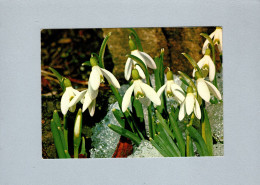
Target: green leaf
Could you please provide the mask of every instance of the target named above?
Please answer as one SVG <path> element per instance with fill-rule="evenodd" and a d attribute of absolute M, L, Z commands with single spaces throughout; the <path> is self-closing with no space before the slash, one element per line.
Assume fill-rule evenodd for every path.
<path fill-rule="evenodd" d="M 169 157 L 177 157 L 176 151 L 175 153 L 173 149 L 172 151 L 172 149 L 168 143 L 163 139 L 162 138 L 160 135 L 161 134 L 159 134 L 154 137 L 158 137 L 158 139 L 163 147 L 165 147 L 163 148 L 169 152 L 171 156 Z"/>
<path fill-rule="evenodd" d="M 66 157 L 63 146 L 60 136 L 57 126 L 53 119 L 51 121 L 51 129 L 53 136 L 55 147 L 57 151 L 59 159 L 60 158 L 66 158 Z"/>
<path fill-rule="evenodd" d="M 133 105 L 136 112 L 137 117 L 141 119 L 142 121 L 144 118 L 144 117 L 142 105 L 138 99 L 137 101 L 134 97 Z"/>
<path fill-rule="evenodd" d="M 188 127 L 186 127 L 190 135 L 194 140 L 198 142 L 201 149 L 201 156 L 209 156 L 209 155 L 208 151 L 207 146 L 202 137 L 199 133 L 193 126 L 189 125 L 186 126 Z"/>
<path fill-rule="evenodd" d="M 196 69 L 201 75 L 202 77 L 202 73 L 201 70 L 197 64 L 197 62 L 189 55 L 185 53 L 182 53 L 188 60 L 190 62 L 194 69 Z"/>
<path fill-rule="evenodd" d="M 134 29 L 132 28 L 128 28 L 131 32 L 132 36 L 133 35 L 137 45 L 139 51 L 143 51 L 143 50 L 140 39 L 139 39 L 138 35 Z"/>
<path fill-rule="evenodd" d="M 124 128 L 125 128 L 125 122 L 123 113 L 119 110 L 118 109 L 114 109 L 112 110 L 113 114 L 120 125 Z"/>
<path fill-rule="evenodd" d="M 85 155 L 86 154 L 85 147 L 85 139 L 86 138 L 82 137 L 81 150 L 80 154 Z"/>
<path fill-rule="evenodd" d="M 119 134 L 130 139 L 138 146 L 140 145 L 141 141 L 141 140 L 137 135 L 130 131 L 118 126 L 112 124 L 108 124 L 108 127 Z"/>
<path fill-rule="evenodd" d="M 51 67 L 48 68 L 52 71 L 52 72 L 57 78 L 64 93 L 65 89 L 64 82 L 63 83 L 63 78 L 56 70 Z"/>
<path fill-rule="evenodd" d="M 207 112 L 205 108 L 203 108 L 202 113 L 203 113 L 201 126 L 202 128 L 202 136 L 204 136 L 203 138 L 207 146 L 208 150 L 210 156 L 213 156 L 213 142 L 211 128 L 208 117 Z"/>
<path fill-rule="evenodd" d="M 178 124 L 172 115 L 173 114 L 169 114 L 170 123 L 173 129 L 173 131 L 175 134 L 178 145 L 182 156 L 185 156 L 185 144 L 182 134 L 181 130 L 179 128 Z"/>
<path fill-rule="evenodd" d="M 162 156 L 166 157 L 170 157 L 156 142 L 151 138 L 149 138 L 149 139 L 151 143 L 159 152 Z"/>
<path fill-rule="evenodd" d="M 101 46 L 99 54 L 99 63 L 102 68 L 104 68 L 104 56 L 105 50 L 108 40 L 111 35 L 111 33 L 110 31 L 104 39 Z"/>
<path fill-rule="evenodd" d="M 166 123 L 166 122 L 159 112 L 156 110 L 155 113 L 156 111 L 156 116 L 158 119 L 160 123 L 168 134 L 172 137 L 173 140 L 175 137 Z"/>

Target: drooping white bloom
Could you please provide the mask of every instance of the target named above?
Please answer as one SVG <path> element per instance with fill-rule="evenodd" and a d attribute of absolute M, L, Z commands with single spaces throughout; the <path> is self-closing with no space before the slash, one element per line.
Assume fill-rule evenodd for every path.
<path fill-rule="evenodd" d="M 131 51 L 131 55 L 133 55 L 137 57 L 142 60 L 145 65 L 152 69 L 156 69 L 156 65 L 154 61 L 147 53 L 139 51 L 136 46 L 135 42 L 129 36 L 129 46 Z M 145 74 L 144 72 L 139 65 L 136 65 L 136 63 L 133 59 L 129 58 L 128 58 L 125 65 L 125 69 L 124 74 L 125 72 L 125 79 L 128 80 L 130 79 L 131 74 L 132 70 L 132 66 L 135 65 L 135 67 L 138 71 L 141 78 L 144 79 L 145 79 Z"/>
<path fill-rule="evenodd" d="M 157 106 L 161 105 L 161 101 L 159 97 L 156 93 L 153 88 L 141 81 L 137 69 L 133 69 L 132 74 L 134 81 L 132 85 L 126 91 L 122 101 L 122 111 L 125 112 L 130 104 L 131 102 L 131 97 L 133 92 L 136 99 L 137 99 L 145 106 L 149 106 L 151 102 L 151 101 Z"/>
<path fill-rule="evenodd" d="M 69 104 L 72 99 L 78 94 L 79 94 L 79 91 L 78 91 L 71 86 L 71 81 L 70 83 L 69 79 L 65 79 L 64 82 L 64 84 L 66 88 L 64 94 L 62 95 L 61 102 L 61 111 L 63 115 L 66 115 L 68 110 L 71 112 L 74 112 L 76 108 L 76 105 L 74 106 L 69 107 Z"/>
<path fill-rule="evenodd" d="M 209 68 L 206 70 L 209 70 L 209 80 L 212 81 L 213 81 L 215 77 L 215 74 L 216 70 L 215 65 L 210 56 L 210 50 L 208 49 L 206 49 L 206 52 L 202 59 L 196 64 L 198 65 L 200 69 L 207 68 Z M 195 68 L 193 71 L 193 78 L 195 75 Z"/>
<path fill-rule="evenodd" d="M 211 101 L 210 100 L 210 91 L 217 99 L 221 100 L 222 99 L 221 95 L 219 91 L 212 83 L 207 81 L 203 78 L 199 76 L 198 71 L 197 73 L 196 71 L 195 76 L 198 76 L 196 81 L 196 85 L 198 92 L 198 93 L 202 99 L 206 101 L 207 102 Z"/>
<path fill-rule="evenodd" d="M 187 95 L 185 99 L 182 103 L 180 107 L 180 111 L 179 112 L 178 118 L 181 122 L 187 113 L 187 115 L 190 115 L 193 111 L 195 115 L 198 119 L 201 119 L 201 113 L 200 106 L 196 98 L 193 93 L 192 88 L 193 87 L 188 87 L 187 91 Z"/>
<path fill-rule="evenodd" d="M 69 107 L 73 107 L 74 106 L 80 101 L 81 101 L 83 105 L 82 109 L 82 113 L 83 112 L 88 108 L 90 116 L 93 116 L 95 112 L 96 98 L 98 94 L 98 90 L 93 90 L 91 86 L 88 89 L 84 90 L 77 94 L 78 95 L 74 97 L 69 104 Z"/>
<path fill-rule="evenodd" d="M 117 88 L 120 88 L 120 85 L 118 81 L 112 73 L 105 69 L 101 68 L 97 65 L 98 63 L 96 58 L 95 57 L 91 57 L 90 60 L 91 65 L 93 66 L 90 75 L 89 80 L 89 84 L 88 89 L 84 90 L 81 92 L 76 96 L 73 99 L 70 103 L 69 105 L 70 107 L 75 106 L 78 102 L 83 100 L 84 98 L 82 112 L 84 112 L 88 107 L 90 115 L 93 116 L 95 112 L 96 98 L 98 94 L 98 89 L 100 85 L 100 83 L 104 82 L 104 77 L 107 79 L 110 84 Z"/>
<path fill-rule="evenodd" d="M 167 79 L 167 82 L 157 91 L 157 95 L 160 97 L 164 90 L 166 89 L 166 93 L 167 97 L 174 97 L 180 105 L 184 100 L 185 98 L 184 94 L 185 94 L 181 87 L 174 82 L 173 77 L 173 73 L 170 71 L 168 71 L 166 75 Z"/>
<path fill-rule="evenodd" d="M 222 29 L 221 27 L 217 27 L 215 31 L 208 36 L 212 39 L 213 39 L 213 43 L 216 44 L 217 44 L 218 48 L 220 53 L 222 53 Z M 209 42 L 207 39 L 204 43 L 202 50 L 202 53 L 205 54 L 205 52 L 208 47 Z"/>

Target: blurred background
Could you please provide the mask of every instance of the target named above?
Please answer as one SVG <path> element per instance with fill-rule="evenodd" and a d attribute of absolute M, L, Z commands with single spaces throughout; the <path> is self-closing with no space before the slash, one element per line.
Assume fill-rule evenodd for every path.
<path fill-rule="evenodd" d="M 124 56 L 130 53 L 128 42 L 128 38 L 130 31 L 126 28 L 107 28 L 103 29 L 43 29 L 41 32 L 41 83 L 42 105 L 42 158 L 55 158 L 57 157 L 50 127 L 50 122 L 52 114 L 55 109 L 60 111 L 60 101 L 62 94 L 62 90 L 56 78 L 48 68 L 51 67 L 55 69 L 62 75 L 70 79 L 73 87 L 80 91 L 86 88 L 89 75 L 92 67 L 80 65 L 85 61 L 89 61 L 91 53 L 98 53 L 104 37 L 110 32 L 113 32 L 109 39 L 104 58 L 106 69 L 112 72 L 121 84 L 127 83 L 124 78 L 124 66 L 127 58 Z M 190 75 L 193 69 L 189 62 L 181 53 L 188 53 L 197 63 L 202 57 L 201 49 L 205 40 L 200 34 L 201 32 L 209 34 L 215 30 L 215 27 L 187 27 L 183 28 L 134 28 L 141 41 L 144 51 L 152 57 L 159 56 L 161 48 L 165 49 L 164 66 L 169 67 L 177 74 L 177 71 L 182 71 Z M 91 128 L 106 115 L 108 104 L 116 102 L 109 88 L 108 84 L 103 84 L 100 89 L 97 101 L 96 111 L 94 117 L 90 117 L 88 111 L 85 111 L 83 117 L 83 135 L 86 139 L 86 152 L 91 148 Z M 218 52 L 217 55 L 217 69 L 219 70 L 221 65 Z M 68 112 L 69 121 L 73 122 L 73 119 Z M 73 130 L 73 124 L 69 129 Z"/>

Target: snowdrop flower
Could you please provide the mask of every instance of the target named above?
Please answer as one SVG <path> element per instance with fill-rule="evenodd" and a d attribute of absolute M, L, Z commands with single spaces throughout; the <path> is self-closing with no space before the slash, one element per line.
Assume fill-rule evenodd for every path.
<path fill-rule="evenodd" d="M 90 116 L 93 116 L 95 112 L 96 98 L 98 94 L 98 89 L 100 85 L 100 83 L 104 82 L 104 75 L 108 82 L 117 88 L 120 88 L 120 85 L 118 81 L 111 72 L 110 72 L 105 69 L 99 67 L 98 64 L 97 60 L 95 57 L 91 57 L 90 60 L 90 62 L 92 66 L 92 70 L 90 74 L 89 83 L 88 89 L 84 90 L 72 99 L 69 105 L 69 107 L 72 107 L 76 105 L 79 101 L 83 102 L 83 106 L 82 111 L 83 112 L 87 109 L 89 109 Z"/>
<path fill-rule="evenodd" d="M 76 105 L 80 100 L 83 105 L 82 110 L 83 113 L 87 108 L 89 111 L 90 116 L 94 116 L 95 111 L 96 99 L 96 98 L 98 94 L 98 90 L 96 90 L 94 91 L 91 86 L 88 89 L 84 90 L 79 93 L 73 98 L 69 104 L 69 107 L 72 107 Z"/>
<path fill-rule="evenodd" d="M 108 82 L 114 86 L 114 87 L 119 88 L 120 88 L 120 85 L 118 81 L 112 73 L 105 69 L 101 68 L 98 66 L 98 62 L 96 57 L 92 57 L 91 56 L 90 61 L 92 68 L 92 70 L 90 74 L 89 81 L 89 87 L 90 85 L 95 92 L 99 87 L 101 85 L 99 84 L 104 82 L 104 76 L 108 81 Z"/>
<path fill-rule="evenodd" d="M 166 89 L 166 94 L 168 98 L 170 97 L 174 97 L 180 105 L 184 100 L 185 99 L 184 92 L 181 87 L 174 82 L 173 77 L 173 73 L 169 70 L 166 75 L 167 79 L 166 85 L 165 83 L 159 90 L 158 89 L 157 95 L 160 97 L 163 91 Z"/>
<path fill-rule="evenodd" d="M 215 65 L 210 56 L 210 49 L 207 48 L 204 56 L 197 64 L 201 70 L 203 74 L 203 77 L 206 77 L 209 73 L 209 80 L 212 81 L 213 81 L 215 77 L 215 74 L 216 70 Z M 195 75 L 195 68 L 193 71 L 193 78 Z"/>
<path fill-rule="evenodd" d="M 140 77 L 137 69 L 133 69 L 132 72 L 133 83 L 126 91 L 122 101 L 122 111 L 125 112 L 130 104 L 131 102 L 131 96 L 133 92 L 136 99 L 137 99 L 145 106 L 149 106 L 151 102 L 152 101 L 155 105 L 159 106 L 161 103 L 161 101 L 159 97 L 154 90 L 154 89 L 140 80 Z"/>
<path fill-rule="evenodd" d="M 131 52 L 131 55 L 133 55 L 137 57 L 143 61 L 145 65 L 152 69 L 156 69 L 156 65 L 154 61 L 147 53 L 139 51 L 136 46 L 134 42 L 130 37 L 129 40 L 129 44 Z M 136 64 L 136 63 L 133 59 L 129 58 L 128 58 L 125 65 L 125 79 L 128 80 L 130 79 L 131 74 L 132 70 L 132 66 Z M 144 72 L 139 65 L 136 65 L 136 69 L 138 70 L 139 74 L 142 79 L 145 79 L 145 74 Z"/>
<path fill-rule="evenodd" d="M 216 27 L 216 30 L 208 36 L 212 39 L 213 39 L 213 43 L 216 44 L 217 44 L 218 48 L 220 53 L 222 53 L 222 28 L 220 27 Z M 208 47 L 209 42 L 207 39 L 204 43 L 202 50 L 202 53 L 205 54 L 205 52 Z"/>
<path fill-rule="evenodd" d="M 61 111 L 63 115 L 66 115 L 68 110 L 71 112 L 74 112 L 76 108 L 76 105 L 74 106 L 69 107 L 69 104 L 72 99 L 80 92 L 78 91 L 73 88 L 69 79 L 65 78 L 64 83 L 64 84 L 66 88 L 64 94 L 62 95 L 61 102 Z"/>
<path fill-rule="evenodd" d="M 221 95 L 219 91 L 212 83 L 205 80 L 201 76 L 197 70 L 195 73 L 195 78 L 197 79 L 196 81 L 196 85 L 198 92 L 198 93 L 202 99 L 206 101 L 207 102 L 211 101 L 210 100 L 210 91 L 217 99 L 222 100 Z"/>
<path fill-rule="evenodd" d="M 193 111 L 195 115 L 198 119 L 201 119 L 201 113 L 200 106 L 194 94 L 193 93 L 193 89 L 190 85 L 187 89 L 187 95 L 185 99 L 181 105 L 180 110 L 178 117 L 178 118 L 181 122 L 187 113 L 187 115 L 190 115 Z"/>

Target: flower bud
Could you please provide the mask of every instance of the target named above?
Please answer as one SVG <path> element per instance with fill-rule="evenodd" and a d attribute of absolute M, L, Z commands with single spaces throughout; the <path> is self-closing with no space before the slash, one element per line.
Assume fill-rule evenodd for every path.
<path fill-rule="evenodd" d="M 132 40 L 130 36 L 129 37 L 129 46 L 131 51 L 136 50 L 137 49 L 136 45 L 133 40 Z"/>

